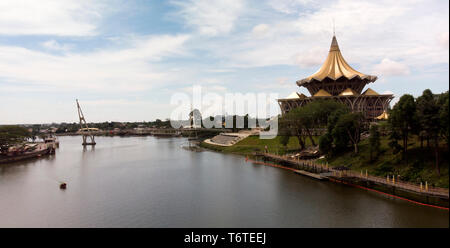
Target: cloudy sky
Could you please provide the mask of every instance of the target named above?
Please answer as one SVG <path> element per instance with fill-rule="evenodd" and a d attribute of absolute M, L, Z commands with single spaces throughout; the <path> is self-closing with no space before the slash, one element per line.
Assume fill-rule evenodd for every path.
<path fill-rule="evenodd" d="M 449 2 L 445 0 L 413 0 L 379 1 L 344 0 L 331 1 L 301 0 L 211 0 L 130 1 L 120 0 L 97 1 L 79 0 L 0 0 L 0 123 L 41 123 L 77 121 L 75 98 L 80 99 L 88 121 L 147 121 L 167 118 L 174 107 L 169 104 L 171 95 L 178 92 L 186 92 L 195 84 L 218 94 L 241 92 L 275 92 L 283 97 L 294 91 L 308 92 L 297 87 L 295 81 L 313 74 L 325 59 L 331 42 L 334 18 L 337 39 L 344 57 L 354 68 L 364 73 L 377 75 L 379 80 L 368 86 L 380 93 L 392 92 L 397 96 L 408 93 L 418 96 L 426 87 L 437 93 L 449 90 Z"/>

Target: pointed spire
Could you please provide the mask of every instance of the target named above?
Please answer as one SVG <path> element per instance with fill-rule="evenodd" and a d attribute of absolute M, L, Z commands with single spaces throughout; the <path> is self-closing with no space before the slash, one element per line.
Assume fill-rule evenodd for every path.
<path fill-rule="evenodd" d="M 340 51 L 337 40 L 334 34 L 332 40 L 332 41 L 330 49 L 330 53 L 332 51 Z"/>
<path fill-rule="evenodd" d="M 321 81 L 326 78 L 330 78 L 332 80 L 336 80 L 342 77 L 349 79 L 351 79 L 357 76 L 362 79 L 366 80 L 370 82 L 374 82 L 377 78 L 376 76 L 367 75 L 359 72 L 354 69 L 346 62 L 341 53 L 337 41 L 336 36 L 333 36 L 329 52 L 327 57 L 321 68 L 317 72 L 310 76 L 304 79 L 297 81 L 297 85 L 301 86 L 311 82 L 311 80 Z"/>

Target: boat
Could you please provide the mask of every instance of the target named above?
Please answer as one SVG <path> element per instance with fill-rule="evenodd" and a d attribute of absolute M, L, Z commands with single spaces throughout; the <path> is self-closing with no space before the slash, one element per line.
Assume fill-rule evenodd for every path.
<path fill-rule="evenodd" d="M 5 156 L 0 156 L 0 164 L 5 163 L 9 163 L 23 160 L 33 158 L 40 157 L 44 155 L 51 154 L 53 150 L 54 151 L 53 147 L 48 147 L 45 145 L 41 143 L 37 148 L 31 151 L 20 152 L 16 151 L 9 153 Z"/>

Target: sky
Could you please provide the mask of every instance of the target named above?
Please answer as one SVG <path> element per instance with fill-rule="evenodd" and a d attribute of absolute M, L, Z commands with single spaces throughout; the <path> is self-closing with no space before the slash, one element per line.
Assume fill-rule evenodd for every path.
<path fill-rule="evenodd" d="M 231 93 L 277 93 L 282 98 L 295 91 L 309 95 L 306 89 L 298 87 L 295 82 L 317 71 L 326 58 L 333 34 L 333 20 L 335 24 L 335 33 L 343 56 L 352 67 L 363 73 L 378 76 L 378 81 L 367 86 L 380 93 L 391 93 L 395 95 L 394 104 L 402 94 L 419 95 L 429 87 L 435 94 L 449 90 L 449 2 L 445 0 L 399 0 L 395 1 L 333 0 L 171 0 L 167 1 L 121 0 L 1 0 L 0 5 L 0 124 L 78 122 L 75 99 L 79 99 L 88 122 L 119 121 L 150 121 L 168 118 L 174 106 L 169 104 L 172 94 L 183 92 L 189 93 L 194 85 L 200 85 L 204 91 L 220 94 Z"/>

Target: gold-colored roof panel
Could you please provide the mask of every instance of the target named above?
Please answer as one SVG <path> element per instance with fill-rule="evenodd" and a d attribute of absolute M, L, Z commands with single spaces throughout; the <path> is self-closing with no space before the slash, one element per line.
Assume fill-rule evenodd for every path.
<path fill-rule="evenodd" d="M 347 89 L 343 91 L 338 95 L 341 96 L 356 96 L 359 94 L 352 89 L 351 88 L 347 88 Z"/>
<path fill-rule="evenodd" d="M 384 112 L 380 115 L 376 117 L 375 118 L 375 119 L 382 120 L 386 120 L 390 117 L 389 116 L 386 112 L 387 111 L 382 111 Z"/>
<path fill-rule="evenodd" d="M 370 88 L 369 88 L 361 94 L 365 95 L 374 96 L 379 95 L 378 93 Z"/>
<path fill-rule="evenodd" d="M 333 37 L 331 45 L 328 56 L 322 66 L 317 72 L 310 76 L 297 82 L 300 85 L 304 83 L 307 83 L 314 79 L 318 81 L 322 81 L 326 78 L 329 78 L 333 80 L 336 80 L 342 77 L 349 79 L 353 78 L 358 77 L 362 79 L 366 79 L 372 82 L 378 78 L 375 76 L 367 75 L 357 71 L 354 69 L 346 62 L 341 53 L 335 35 Z"/>
<path fill-rule="evenodd" d="M 326 91 L 322 89 L 320 89 L 315 95 L 314 93 L 314 97 L 321 97 L 332 96 L 331 94 Z"/>

